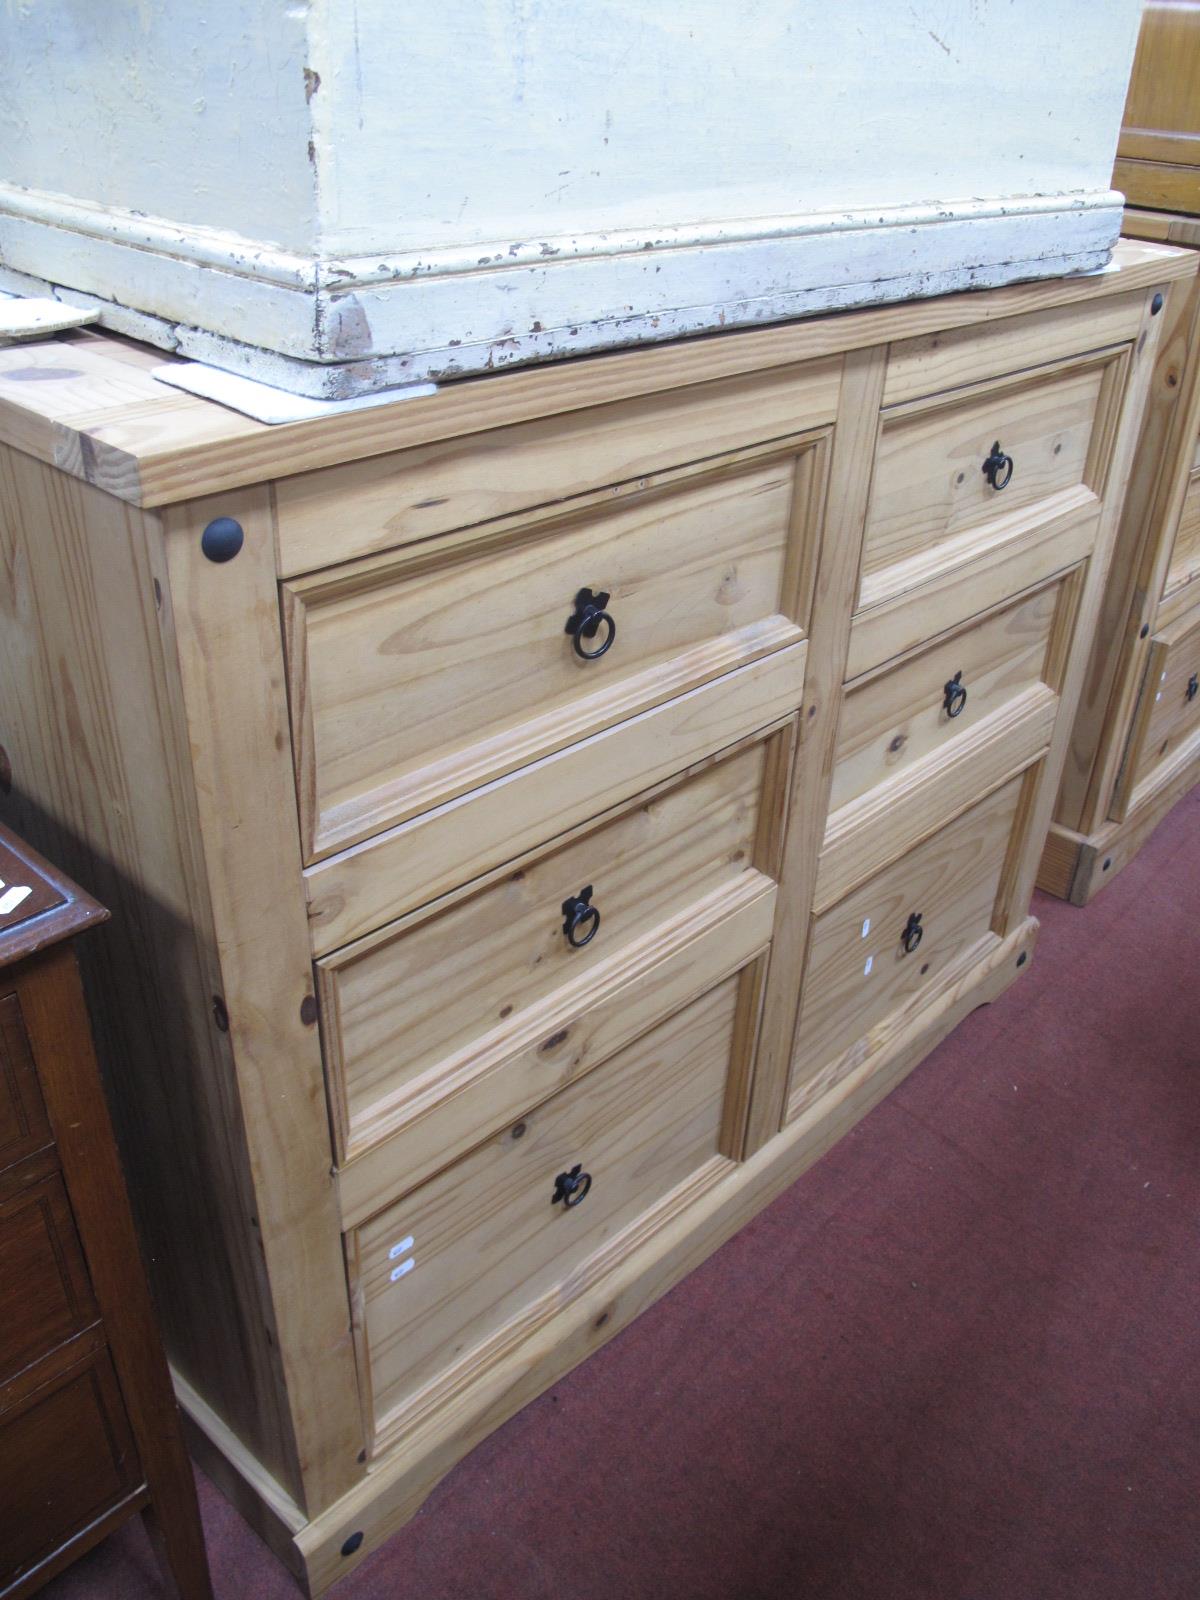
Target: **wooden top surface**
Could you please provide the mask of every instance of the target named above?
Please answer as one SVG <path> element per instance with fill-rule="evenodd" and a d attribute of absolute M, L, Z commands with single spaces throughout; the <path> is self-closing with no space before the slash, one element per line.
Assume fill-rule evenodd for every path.
<path fill-rule="evenodd" d="M 1108 271 L 912 301 L 519 369 L 445 384 L 436 395 L 295 424 L 271 426 L 155 381 L 149 370 L 170 360 L 162 351 L 86 329 L 0 349 L 0 440 L 136 505 L 156 506 L 312 469 L 697 382 L 790 364 L 853 349 L 1148 287 L 1197 273 L 1196 255 L 1164 244 L 1122 239 Z"/>
<path fill-rule="evenodd" d="M 109 917 L 108 911 L 50 864 L 9 829 L 0 824 L 0 967 L 6 967 Z"/>

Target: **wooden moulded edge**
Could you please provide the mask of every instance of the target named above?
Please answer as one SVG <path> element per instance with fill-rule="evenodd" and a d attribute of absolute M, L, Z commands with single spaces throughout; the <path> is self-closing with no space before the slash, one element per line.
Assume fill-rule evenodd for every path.
<path fill-rule="evenodd" d="M 708 334 L 674 343 L 454 382 L 433 396 L 274 428 L 157 383 L 148 373 L 163 357 L 116 340 L 85 334 L 39 346 L 21 346 L 19 365 L 37 364 L 39 351 L 66 351 L 84 375 L 71 406 L 50 408 L 43 383 L 5 385 L 0 361 L 0 440 L 132 503 L 151 508 L 303 471 L 519 422 L 755 370 L 817 359 L 886 342 L 1106 297 L 1193 275 L 1200 266 L 1194 252 L 1159 243 L 1119 240 L 1111 271 L 1027 283 L 773 325 L 764 329 Z"/>

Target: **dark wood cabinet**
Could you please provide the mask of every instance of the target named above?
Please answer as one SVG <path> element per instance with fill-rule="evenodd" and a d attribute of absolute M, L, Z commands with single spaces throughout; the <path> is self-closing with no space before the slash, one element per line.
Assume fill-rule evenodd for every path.
<path fill-rule="evenodd" d="M 174 1397 L 152 1312 L 84 1008 L 72 938 L 108 913 L 0 827 L 0 1508 L 0 1597 L 26 1596 L 134 1511 L 143 1513 L 158 1554 L 183 1600 L 212 1600 L 191 1467 L 184 1452 Z"/>

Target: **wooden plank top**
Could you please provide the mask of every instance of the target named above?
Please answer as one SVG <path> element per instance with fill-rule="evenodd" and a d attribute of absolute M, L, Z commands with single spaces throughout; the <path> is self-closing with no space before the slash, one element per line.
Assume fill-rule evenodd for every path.
<path fill-rule="evenodd" d="M 0 824 L 0 967 L 6 967 L 109 917 L 108 911 L 49 863 L 10 830 Z"/>
<path fill-rule="evenodd" d="M 523 368 L 445 384 L 436 395 L 275 427 L 158 382 L 149 371 L 171 359 L 162 352 L 110 335 L 81 330 L 0 350 L 0 440 L 131 503 L 150 507 L 545 416 L 967 325 L 1154 286 L 1198 272 L 1196 254 L 1156 242 L 1121 239 L 1109 270 L 916 300 Z"/>

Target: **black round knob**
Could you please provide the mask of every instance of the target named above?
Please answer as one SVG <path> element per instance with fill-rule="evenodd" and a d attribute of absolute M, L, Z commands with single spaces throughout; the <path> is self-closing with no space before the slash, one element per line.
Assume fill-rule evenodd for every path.
<path fill-rule="evenodd" d="M 964 709 L 968 698 L 968 692 L 966 686 L 961 683 L 962 675 L 961 669 L 954 677 L 946 682 L 943 687 L 944 699 L 944 708 L 949 718 L 954 718 L 960 715 Z"/>
<path fill-rule="evenodd" d="M 598 659 L 608 651 L 616 637 L 616 622 L 606 609 L 610 599 L 610 593 L 583 588 L 575 596 L 573 612 L 566 621 L 565 632 L 572 637 L 574 652 L 582 659 L 588 661 Z M 594 639 L 600 634 L 600 644 L 595 648 L 587 648 L 584 643 Z"/>
<path fill-rule="evenodd" d="M 1188 681 L 1186 689 L 1186 700 L 1189 702 L 1195 699 L 1200 689 L 1200 676 L 1193 674 Z"/>
<path fill-rule="evenodd" d="M 922 913 L 912 912 L 909 916 L 901 936 L 902 949 L 906 954 L 915 952 L 923 939 Z"/>
<path fill-rule="evenodd" d="M 571 1169 L 556 1176 L 552 1204 L 563 1203 L 564 1207 L 569 1209 L 581 1204 L 589 1192 L 592 1185 L 592 1175 L 581 1170 L 581 1164 L 578 1163 Z"/>
<path fill-rule="evenodd" d="M 992 488 L 999 491 L 1007 487 L 1012 478 L 1014 465 L 1012 457 L 1002 451 L 999 440 L 994 443 L 991 452 L 982 464 L 983 474 Z"/>
<path fill-rule="evenodd" d="M 598 909 L 590 903 L 594 886 L 588 885 L 575 896 L 570 897 L 562 903 L 563 921 L 563 932 L 572 948 L 582 948 L 593 939 L 600 926 L 601 918 Z"/>
<path fill-rule="evenodd" d="M 244 530 L 236 520 L 228 517 L 219 517 L 206 524 L 201 537 L 201 550 L 205 557 L 215 563 L 223 563 L 232 559 L 238 554 L 244 543 Z"/>

